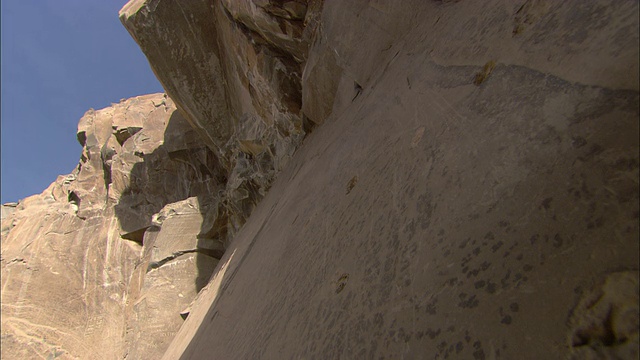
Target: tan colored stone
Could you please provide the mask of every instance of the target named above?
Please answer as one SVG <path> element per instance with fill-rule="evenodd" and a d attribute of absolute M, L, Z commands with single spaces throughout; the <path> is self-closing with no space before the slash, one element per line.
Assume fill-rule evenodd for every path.
<path fill-rule="evenodd" d="M 210 219 L 203 225 L 202 214 L 216 213 L 220 202 L 214 199 L 224 184 L 219 182 L 212 153 L 198 138 L 191 126 L 178 114 L 172 101 L 162 93 L 128 99 L 105 109 L 87 112 L 79 122 L 78 138 L 83 146 L 83 154 L 76 170 L 67 176 L 61 176 L 42 193 L 2 207 L 2 359 L 25 359 L 46 357 L 79 358 L 119 358 L 128 353 L 128 358 L 147 358 L 161 355 L 182 322 L 180 312 L 191 303 L 213 270 L 224 249 L 226 235 L 211 230 Z M 148 228 L 159 226 L 156 213 L 163 209 L 176 209 L 167 219 L 157 238 L 144 235 Z M 148 257 L 154 250 L 157 256 L 171 257 L 176 252 L 176 259 L 157 259 Z M 155 261 L 155 268 L 147 272 L 149 261 Z M 181 216 L 186 208 L 189 216 Z M 192 196 L 188 201 L 178 202 Z"/>
<path fill-rule="evenodd" d="M 339 68 L 337 80 L 326 79 L 322 86 L 339 88 L 316 105 L 328 117 L 291 159 L 225 253 L 208 287 L 201 294 L 163 359 L 242 358 L 383 358 L 528 359 L 567 358 L 576 353 L 600 357 L 637 358 L 637 341 L 638 225 L 638 162 L 637 19 L 638 3 L 609 1 L 528 2 L 406 1 L 400 8 L 395 1 L 326 1 L 321 20 L 322 46 L 314 45 L 308 59 L 316 59 L 315 69 Z M 575 349 L 572 342 L 575 331 L 595 324 L 595 332 L 585 349 Z M 568 322 L 577 303 L 591 321 Z M 612 272 L 626 274 L 609 278 L 593 292 L 588 290 Z M 522 33 L 512 33 L 519 18 L 526 25 Z M 303 93 L 316 83 L 303 80 Z M 313 51 L 334 51 L 335 57 Z M 608 325 L 607 309 L 614 312 Z"/>

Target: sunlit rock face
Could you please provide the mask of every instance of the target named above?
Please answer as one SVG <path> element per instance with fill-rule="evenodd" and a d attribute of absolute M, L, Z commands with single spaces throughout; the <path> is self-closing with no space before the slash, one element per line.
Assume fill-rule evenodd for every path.
<path fill-rule="evenodd" d="M 141 358 L 161 356 L 182 322 L 180 312 L 187 308 L 209 277 L 224 249 L 224 237 L 211 230 L 213 223 L 203 222 L 203 214 L 214 220 L 220 208 L 218 194 L 225 185 L 214 155 L 177 111 L 172 101 L 164 93 L 128 99 L 101 110 L 87 112 L 78 125 L 78 138 L 83 147 L 78 167 L 69 175 L 60 177 L 44 192 L 3 207 L 2 234 L 2 358 L 15 359 L 61 356 L 65 358 L 120 358 L 128 353 Z M 175 225 L 176 218 L 184 220 Z"/>

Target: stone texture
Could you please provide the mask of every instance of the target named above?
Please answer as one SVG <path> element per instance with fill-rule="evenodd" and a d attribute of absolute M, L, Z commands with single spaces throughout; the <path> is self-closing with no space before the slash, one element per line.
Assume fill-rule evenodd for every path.
<path fill-rule="evenodd" d="M 225 145 L 233 131 L 233 123 L 228 111 L 218 48 L 217 30 L 212 20 L 213 0 L 197 0 L 186 3 L 178 1 L 156 0 L 134 0 L 127 3 L 120 12 L 120 19 L 134 39 L 141 47 L 148 59 L 152 69 L 172 100 L 174 100 L 185 117 L 200 133 L 209 147 L 216 151 Z"/>
<path fill-rule="evenodd" d="M 154 223 L 145 234 L 141 259 L 137 264 L 132 277 L 130 297 L 137 300 L 129 304 L 131 316 L 127 324 L 126 347 L 127 351 L 126 358 L 137 359 L 156 359 L 162 356 L 187 313 L 181 313 L 188 307 L 199 291 L 208 281 L 224 250 L 223 244 L 212 239 L 202 238 L 200 234 L 203 223 L 202 209 L 196 197 L 166 205 L 154 218 Z"/>
<path fill-rule="evenodd" d="M 177 111 L 172 101 L 162 93 L 129 99 L 101 110 L 87 112 L 79 122 L 78 138 L 84 149 L 78 166 L 70 175 L 61 176 L 42 193 L 2 207 L 2 359 L 59 358 L 123 358 L 152 358 L 161 356 L 182 322 L 181 313 L 208 279 L 224 249 L 223 236 L 211 229 L 219 209 L 218 192 L 224 185 L 220 180 L 212 152 Z M 147 272 L 150 262 L 155 265 Z"/>
<path fill-rule="evenodd" d="M 200 133 L 204 134 L 226 171 L 225 175 L 228 179 L 225 198 L 230 209 L 228 230 L 229 240 L 237 232 L 255 206 L 265 194 L 276 175 L 289 160 L 304 138 L 306 131 L 302 111 L 301 76 L 311 41 L 316 31 L 322 1 L 308 1 L 270 2 L 264 1 L 200 1 L 187 3 L 164 0 L 130 1 L 120 12 L 121 21 L 141 47 L 160 81 L 176 104 Z"/>
<path fill-rule="evenodd" d="M 487 2 L 406 1 L 401 8 L 393 1 L 326 1 L 320 22 L 322 35 L 311 48 L 301 91 L 324 93 L 313 86 L 336 90 L 317 99 L 324 124 L 312 133 L 277 178 L 269 192 L 227 250 L 208 287 L 202 291 L 164 359 L 245 358 L 393 358 L 528 359 L 584 357 L 637 359 L 638 207 L 638 3 L 606 1 L 493 1 Z"/>
<path fill-rule="evenodd" d="M 488 2 L 407 0 L 400 6 L 392 0 L 315 1 L 133 0 L 120 11 L 121 20 L 140 46 L 170 97 L 158 94 L 126 100 L 107 109 L 87 112 L 77 128 L 83 151 L 77 170 L 59 178 L 41 194 L 2 207 L 2 358 L 12 358 L 180 358 L 472 358 L 476 359 L 637 358 L 638 342 L 638 18 L 638 3 L 607 0 L 553 2 L 492 0 Z"/>

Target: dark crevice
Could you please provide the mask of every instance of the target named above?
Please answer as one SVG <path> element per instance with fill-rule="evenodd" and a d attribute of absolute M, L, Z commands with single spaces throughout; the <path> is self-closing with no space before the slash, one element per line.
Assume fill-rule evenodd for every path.
<path fill-rule="evenodd" d="M 121 235 L 121 238 L 135 242 L 142 246 L 143 245 L 143 241 L 144 235 L 148 227 L 145 227 L 140 229 Z"/>
<path fill-rule="evenodd" d="M 196 253 L 208 256 L 214 258 L 218 260 L 221 258 L 215 256 L 216 252 L 211 250 L 203 249 L 196 249 L 184 250 L 175 252 L 168 256 L 160 260 L 154 262 L 150 262 L 147 269 L 147 273 L 154 269 L 159 268 L 169 262 L 183 255 L 191 253 Z"/>
<path fill-rule="evenodd" d="M 110 184 L 112 183 L 111 168 L 111 162 L 109 161 L 105 161 L 103 158 L 103 178 L 105 186 L 106 195 L 105 196 L 105 202 L 107 202 L 109 198 L 109 192 Z"/>
<path fill-rule="evenodd" d="M 86 141 L 87 140 L 86 133 L 85 131 L 81 131 L 77 133 L 77 139 L 79 143 L 80 143 L 82 147 L 85 147 Z"/>
<path fill-rule="evenodd" d="M 81 200 L 77 194 L 73 191 L 70 191 L 68 195 L 68 202 L 78 207 L 79 208 Z"/>
<path fill-rule="evenodd" d="M 303 113 L 302 125 L 303 123 L 303 129 L 305 133 L 307 135 L 313 132 L 313 131 L 316 127 L 318 125 L 311 120 L 305 115 Z"/>
<path fill-rule="evenodd" d="M 114 137 L 115 135 L 116 139 L 121 146 L 123 146 L 124 142 L 134 135 L 142 129 L 141 127 L 126 127 L 128 128 L 117 129 L 114 133 Z"/>

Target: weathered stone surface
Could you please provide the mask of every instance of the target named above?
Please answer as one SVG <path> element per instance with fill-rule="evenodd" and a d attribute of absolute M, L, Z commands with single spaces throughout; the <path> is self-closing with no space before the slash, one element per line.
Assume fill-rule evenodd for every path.
<path fill-rule="evenodd" d="M 61 176 L 42 193 L 2 207 L 2 359 L 22 359 L 60 356 L 64 358 L 120 358 L 127 353 L 130 358 L 156 358 L 162 354 L 182 322 L 180 315 L 208 279 L 224 249 L 224 235 L 211 230 L 216 213 L 220 213 L 217 195 L 223 187 L 212 152 L 177 111 L 172 101 L 162 93 L 129 99 L 105 109 L 87 112 L 78 125 L 78 138 L 84 148 L 77 169 L 69 175 Z M 150 262 L 154 262 L 153 269 L 147 271 Z M 210 219 L 203 223 L 203 213 Z"/>
<path fill-rule="evenodd" d="M 599 359 L 606 358 L 629 359 L 637 358 L 639 354 L 638 344 L 640 312 L 639 307 L 640 298 L 639 296 L 638 271 L 625 271 L 609 274 L 588 292 L 584 296 L 572 312 L 569 324 L 572 328 L 571 344 L 575 350 L 572 355 L 572 359 Z"/>
<path fill-rule="evenodd" d="M 217 31 L 212 20 L 213 0 L 199 0 L 186 2 L 161 0 L 133 0 L 126 4 L 120 12 L 120 19 L 131 35 L 141 47 L 148 59 L 151 67 L 170 97 L 175 101 L 187 120 L 197 129 L 211 149 L 218 150 L 225 145 L 233 131 L 233 123 L 227 109 L 218 46 Z"/>
<path fill-rule="evenodd" d="M 228 237 L 232 238 L 242 225 L 255 206 L 265 194 L 276 175 L 288 161 L 301 143 L 306 133 L 302 115 L 301 75 L 311 41 L 318 25 L 317 19 L 321 9 L 322 1 L 267 2 L 263 1 L 217 1 L 179 2 L 162 0 L 130 1 L 120 12 L 121 21 L 138 43 L 167 92 L 199 132 L 207 134 L 215 153 L 227 171 L 225 175 L 228 180 L 225 197 L 229 213 Z M 207 98 L 201 101 L 192 101 L 202 96 Z"/>
<path fill-rule="evenodd" d="M 637 359 L 637 329 L 638 237 L 638 35 L 637 2 L 593 1 L 544 2 L 538 1 L 495 1 L 483 2 L 406 1 L 401 9 L 394 1 L 327 1 L 322 14 L 322 46 L 314 45 L 308 60 L 317 59 L 314 67 L 337 77 L 321 85 L 337 89 L 318 104 L 327 120 L 307 138 L 227 250 L 209 286 L 202 291 L 164 359 L 243 358 L 468 358 L 539 359 L 590 355 Z M 590 328 L 596 325 L 587 344 L 571 341 L 584 328 Z M 303 94 L 315 84 L 303 81 Z M 604 293 L 595 306 L 585 305 Z M 389 38 L 390 48 L 379 48 Z M 608 323 L 607 309 L 615 311 Z"/>
<path fill-rule="evenodd" d="M 133 274 L 130 295 L 137 301 L 130 303 L 132 315 L 127 324 L 127 358 L 138 359 L 156 359 L 162 356 L 186 315 L 181 312 L 187 308 L 200 290 L 208 281 L 224 250 L 221 243 L 217 242 L 217 249 L 213 247 L 215 240 L 202 238 L 201 231 L 203 218 L 197 197 L 166 205 L 154 218 L 154 224 L 145 232 L 141 261 L 137 264 Z"/>
<path fill-rule="evenodd" d="M 139 44 L 174 102 L 161 94 L 130 99 L 106 109 L 88 112 L 77 127 L 83 153 L 77 170 L 59 178 L 41 194 L 2 207 L 2 358 L 158 358 L 164 351 L 164 358 L 498 358 L 607 357 L 638 358 L 638 31 L 638 2 L 590 1 L 406 1 L 400 6 L 393 0 L 320 1 L 134 0 L 121 10 L 121 20 Z M 297 150 L 314 124 L 324 124 Z"/>

